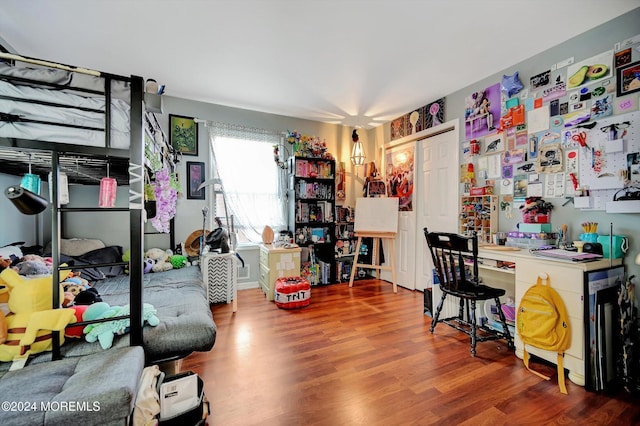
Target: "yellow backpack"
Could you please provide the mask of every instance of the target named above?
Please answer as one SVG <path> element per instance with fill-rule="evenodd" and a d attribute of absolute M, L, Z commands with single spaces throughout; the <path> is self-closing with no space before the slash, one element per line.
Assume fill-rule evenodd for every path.
<path fill-rule="evenodd" d="M 557 363 L 558 381 L 561 392 L 567 394 L 564 375 L 563 359 L 564 353 L 571 345 L 571 333 L 569 320 L 565 306 L 560 296 L 550 285 L 550 278 L 546 278 L 547 283 L 543 285 L 543 278 L 538 277 L 537 283 L 529 288 L 522 297 L 517 313 L 517 331 L 519 336 L 524 344 L 524 354 L 523 361 L 528 370 L 542 378 L 549 380 L 550 378 L 529 368 L 529 355 L 526 349 L 526 345 L 558 353 Z"/>

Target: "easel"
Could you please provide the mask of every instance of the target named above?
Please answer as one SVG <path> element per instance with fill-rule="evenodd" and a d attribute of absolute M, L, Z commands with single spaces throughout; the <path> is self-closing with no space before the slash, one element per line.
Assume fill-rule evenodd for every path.
<path fill-rule="evenodd" d="M 355 251 L 355 255 L 350 276 L 349 287 L 353 287 L 354 278 L 358 267 L 362 267 L 372 269 L 376 269 L 376 278 L 380 279 L 380 270 L 391 270 L 392 276 L 393 292 L 397 293 L 395 266 L 394 242 L 396 234 L 395 232 L 367 232 L 363 231 L 354 233 L 358 238 Z M 358 259 L 362 240 L 362 238 L 373 238 L 372 257 L 372 264 L 368 264 L 358 263 Z M 390 266 L 381 265 L 377 264 L 377 256 L 378 244 L 385 239 L 389 241 L 390 251 Z"/>

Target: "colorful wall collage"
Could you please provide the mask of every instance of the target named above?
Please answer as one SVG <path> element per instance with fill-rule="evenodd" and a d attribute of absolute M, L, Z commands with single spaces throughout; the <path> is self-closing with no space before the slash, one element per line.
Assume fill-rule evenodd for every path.
<path fill-rule="evenodd" d="M 640 114 L 638 110 L 640 86 L 640 35 L 616 43 L 612 49 L 587 58 L 571 57 L 554 64 L 541 64 L 539 72 L 534 75 L 522 75 L 516 72 L 511 75 L 503 75 L 502 79 L 480 91 L 471 93 L 465 98 L 463 163 L 461 177 L 464 193 L 468 194 L 472 186 L 491 186 L 494 194 L 500 194 L 503 201 L 517 201 L 527 197 L 561 198 L 589 194 L 596 200 L 585 208 L 604 210 L 604 203 L 598 202 L 599 198 L 610 199 L 610 193 L 629 185 L 640 185 Z"/>

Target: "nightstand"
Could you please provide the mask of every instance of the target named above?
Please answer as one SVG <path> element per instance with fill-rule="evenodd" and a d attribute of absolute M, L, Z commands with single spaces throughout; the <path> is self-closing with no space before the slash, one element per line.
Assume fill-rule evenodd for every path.
<path fill-rule="evenodd" d="M 299 247 L 291 248 L 285 248 L 261 244 L 260 247 L 260 275 L 259 280 L 261 288 L 265 294 L 268 301 L 274 301 L 274 293 L 275 281 L 279 278 L 293 276 L 295 277 L 300 276 L 300 262 L 301 250 Z"/>

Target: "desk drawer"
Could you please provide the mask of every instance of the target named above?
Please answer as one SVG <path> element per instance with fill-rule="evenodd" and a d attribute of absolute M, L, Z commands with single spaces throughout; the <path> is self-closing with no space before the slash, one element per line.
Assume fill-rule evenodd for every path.
<path fill-rule="evenodd" d="M 518 260 L 516 268 L 516 281 L 529 283 L 529 285 L 535 284 L 540 273 L 546 273 L 549 277 L 552 287 L 558 291 L 563 290 L 581 294 L 583 293 L 584 271 L 569 263 L 565 263 L 545 261 L 536 262 L 525 260 Z"/>

